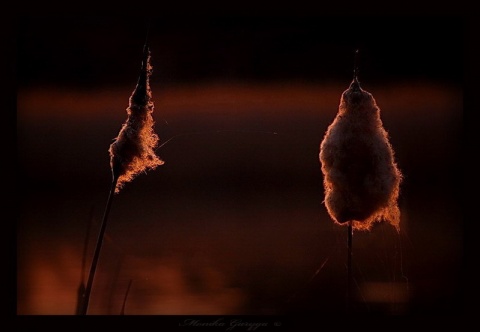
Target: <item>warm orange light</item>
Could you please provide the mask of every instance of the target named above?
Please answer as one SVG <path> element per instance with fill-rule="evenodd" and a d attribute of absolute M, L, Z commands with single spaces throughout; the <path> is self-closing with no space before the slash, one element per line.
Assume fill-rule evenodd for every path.
<path fill-rule="evenodd" d="M 330 106 L 338 105 L 338 91 L 342 90 L 342 84 L 307 84 L 287 82 L 283 83 L 269 84 L 207 83 L 195 86 L 156 86 L 152 82 L 152 87 L 155 91 L 155 104 L 162 110 L 162 117 L 168 118 L 174 115 L 188 114 L 193 115 L 201 113 L 213 114 L 248 114 L 254 111 L 256 115 L 273 115 L 281 117 L 290 114 L 315 115 L 323 110 L 331 112 Z M 17 113 L 20 118 L 72 118 L 85 119 L 120 118 L 118 110 L 124 108 L 125 97 L 132 93 L 129 87 L 98 89 L 92 91 L 70 90 L 60 87 L 20 90 L 17 95 Z M 376 99 L 388 113 L 398 116 L 419 116 L 418 110 L 435 110 L 429 116 L 439 116 L 446 111 L 458 108 L 459 91 L 446 86 L 420 84 L 380 86 L 374 87 Z"/>

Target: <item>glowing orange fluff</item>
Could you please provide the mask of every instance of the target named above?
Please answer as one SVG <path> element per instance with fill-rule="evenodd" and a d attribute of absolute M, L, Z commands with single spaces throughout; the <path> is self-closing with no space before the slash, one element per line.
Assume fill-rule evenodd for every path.
<path fill-rule="evenodd" d="M 399 230 L 400 212 L 397 203 L 402 176 L 394 160 L 394 152 L 380 118 L 380 110 L 371 94 L 361 88 L 356 77 L 348 89 L 342 93 L 338 112 L 334 121 L 330 125 L 320 146 L 320 159 L 322 172 L 324 176 L 325 205 L 329 214 L 334 221 L 341 224 L 351 221 L 354 229 L 368 230 L 376 222 L 385 220 L 389 222 Z"/>
<path fill-rule="evenodd" d="M 158 166 L 165 163 L 157 157 L 154 150 L 158 143 L 159 139 L 153 129 L 154 121 L 152 117 L 154 106 L 149 81 L 152 71 L 152 67 L 150 63 L 150 50 L 145 46 L 144 51 L 144 55 L 141 72 L 135 89 L 129 99 L 129 106 L 127 109 L 128 117 L 114 142 L 110 146 L 109 150 L 110 156 L 110 163 L 112 170 L 113 176 L 119 178 L 114 192 L 118 193 L 125 183 L 130 181 L 140 173 Z"/>

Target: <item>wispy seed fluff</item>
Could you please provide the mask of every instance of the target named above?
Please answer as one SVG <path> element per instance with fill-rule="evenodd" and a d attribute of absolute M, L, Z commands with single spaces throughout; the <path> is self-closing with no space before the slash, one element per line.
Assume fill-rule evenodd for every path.
<path fill-rule="evenodd" d="M 118 176 L 115 192 L 118 193 L 125 183 L 129 182 L 140 173 L 154 168 L 165 163 L 157 157 L 154 150 L 158 143 L 159 139 L 153 130 L 154 122 L 152 115 L 154 108 L 149 81 L 152 71 L 152 67 L 150 63 L 150 50 L 145 45 L 141 72 L 136 86 L 129 99 L 129 105 L 127 109 L 128 116 L 119 133 L 115 140 L 110 146 L 109 150 L 110 156 L 110 164 L 114 178 Z"/>
<path fill-rule="evenodd" d="M 361 230 L 369 230 L 375 222 L 387 221 L 399 231 L 400 213 L 397 203 L 402 176 L 394 160 L 394 152 L 388 138 L 388 134 L 384 128 L 380 116 L 380 110 L 371 94 L 361 88 L 356 77 L 348 89 L 342 93 L 338 112 L 334 120 L 328 128 L 320 147 L 320 155 L 321 169 L 324 176 L 325 205 L 330 216 L 336 223 L 343 224 L 351 220 L 354 229 Z"/>

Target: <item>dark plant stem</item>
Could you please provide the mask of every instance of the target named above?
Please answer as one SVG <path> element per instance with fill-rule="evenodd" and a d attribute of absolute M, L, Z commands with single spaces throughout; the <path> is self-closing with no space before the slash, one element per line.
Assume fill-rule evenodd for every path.
<path fill-rule="evenodd" d="M 347 251 L 348 249 L 347 260 L 347 311 L 350 312 L 352 311 L 352 298 L 353 284 L 352 261 L 352 248 L 353 232 L 352 221 L 349 221 L 348 224 Z"/>
<path fill-rule="evenodd" d="M 102 221 L 100 230 L 96 245 L 94 254 L 91 265 L 88 279 L 83 298 L 82 309 L 79 315 L 86 315 L 88 310 L 89 303 L 91 291 L 93 283 L 103 241 L 107 223 L 107 221 L 116 187 L 118 176 L 114 176 L 112 182 L 110 191 L 105 209 L 104 215 Z"/>
<path fill-rule="evenodd" d="M 76 314 L 79 315 L 83 307 L 84 296 L 85 290 L 85 277 L 86 261 L 88 245 L 89 240 L 89 236 L 94 217 L 94 210 L 93 205 L 90 211 L 90 216 L 85 237 L 83 252 L 82 258 L 81 273 L 81 280 L 77 292 L 77 299 Z"/>
<path fill-rule="evenodd" d="M 124 315 L 125 314 L 125 310 L 127 299 L 131 286 L 133 280 L 131 279 L 130 279 L 126 292 L 123 303 L 122 308 L 120 314 L 120 315 Z"/>

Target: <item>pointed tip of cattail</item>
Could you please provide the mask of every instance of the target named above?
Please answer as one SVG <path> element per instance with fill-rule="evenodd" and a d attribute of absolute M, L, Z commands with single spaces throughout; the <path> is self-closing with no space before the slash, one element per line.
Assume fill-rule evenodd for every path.
<path fill-rule="evenodd" d="M 147 41 L 144 45 L 143 52 L 142 63 L 140 72 L 136 87 L 131 97 L 131 103 L 139 105 L 145 105 L 149 102 L 150 96 L 150 88 L 149 81 L 152 71 L 152 67 L 150 63 L 150 57 L 151 53 Z"/>
<path fill-rule="evenodd" d="M 361 90 L 360 84 L 358 78 L 358 71 L 359 73 L 358 65 L 358 61 L 359 49 L 356 49 L 355 52 L 354 62 L 353 79 L 350 85 L 349 89 L 356 90 Z"/>
<path fill-rule="evenodd" d="M 148 42 L 146 41 L 143 48 L 143 54 L 142 65 L 141 72 L 148 71 L 148 66 L 150 54 L 150 49 L 148 45 Z"/>

